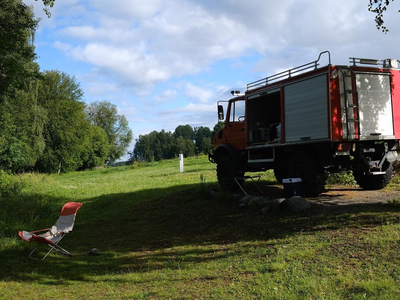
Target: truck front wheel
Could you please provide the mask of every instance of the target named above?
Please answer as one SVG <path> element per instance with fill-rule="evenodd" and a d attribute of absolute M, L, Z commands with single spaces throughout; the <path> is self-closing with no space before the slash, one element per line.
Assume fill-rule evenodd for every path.
<path fill-rule="evenodd" d="M 217 167 L 217 175 L 218 181 L 222 189 L 228 191 L 233 191 L 236 187 L 237 189 L 237 185 L 235 181 L 236 174 L 234 166 L 232 161 L 229 157 L 225 156 L 223 156 L 218 160 Z"/>
<path fill-rule="evenodd" d="M 307 152 L 296 152 L 291 156 L 289 163 L 289 177 L 300 178 L 302 179 L 304 192 L 305 196 L 318 196 L 324 190 L 327 178 L 327 174 L 324 168 L 318 165 L 317 161 Z"/>
<path fill-rule="evenodd" d="M 387 161 L 385 161 L 382 167 L 382 171 L 386 173 L 385 174 L 375 175 L 368 175 L 363 171 L 362 170 L 354 171 L 353 172 L 354 177 L 358 185 L 365 190 L 377 190 L 382 189 L 388 185 L 391 180 L 393 173 L 393 167 L 391 163 Z"/>

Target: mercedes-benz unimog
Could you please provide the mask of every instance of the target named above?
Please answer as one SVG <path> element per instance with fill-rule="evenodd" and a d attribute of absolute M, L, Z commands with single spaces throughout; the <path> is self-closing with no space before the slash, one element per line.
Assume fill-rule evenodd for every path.
<path fill-rule="evenodd" d="M 224 107 L 218 102 L 218 115 L 220 120 L 226 120 L 223 129 L 216 134 L 213 141 L 215 149 L 208 159 L 217 164 L 217 175 L 220 186 L 227 191 L 237 188 L 235 178 L 243 178 L 244 172 L 256 172 L 273 169 L 277 180 L 280 184 L 284 178 L 301 178 L 305 196 L 315 196 L 323 192 L 328 174 L 347 169 L 352 171 L 356 181 L 364 189 L 382 189 L 390 182 L 393 171 L 392 162 L 398 158 L 396 149 L 400 136 L 400 61 L 393 59 L 376 60 L 372 59 L 350 58 L 350 65 L 332 65 L 329 51 L 321 53 L 316 61 L 270 76 L 248 84 L 246 92 L 242 95 L 238 94 L 228 101 L 227 106 L 226 117 L 224 117 Z M 321 57 L 327 59 L 328 65 L 320 66 Z"/>

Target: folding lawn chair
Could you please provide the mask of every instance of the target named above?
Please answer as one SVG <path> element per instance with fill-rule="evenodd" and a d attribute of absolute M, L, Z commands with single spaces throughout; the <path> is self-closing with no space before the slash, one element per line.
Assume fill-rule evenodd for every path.
<path fill-rule="evenodd" d="M 62 208 L 60 216 L 57 221 L 55 225 L 50 228 L 29 232 L 25 231 L 19 231 L 19 236 L 23 239 L 29 242 L 32 241 L 39 243 L 39 245 L 35 247 L 29 255 L 30 258 L 37 260 L 43 260 L 49 255 L 52 250 L 58 251 L 65 255 L 72 256 L 72 254 L 63 248 L 58 245 L 58 244 L 65 235 L 68 232 L 72 231 L 74 225 L 76 214 L 78 210 L 82 205 L 82 203 L 74 202 L 68 202 Z M 37 259 L 31 256 L 41 244 L 48 245 L 51 249 L 47 252 L 43 258 Z M 39 232 L 45 232 L 41 234 L 35 234 Z"/>

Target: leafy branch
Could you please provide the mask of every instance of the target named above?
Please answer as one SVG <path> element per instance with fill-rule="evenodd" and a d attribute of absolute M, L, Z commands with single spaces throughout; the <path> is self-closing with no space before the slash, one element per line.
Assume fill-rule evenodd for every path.
<path fill-rule="evenodd" d="M 42 0 L 45 7 L 43 9 L 48 17 L 51 17 L 51 14 L 49 8 L 53 7 L 54 5 L 55 0 Z M 39 0 L 34 0 L 37 1 Z"/>
<path fill-rule="evenodd" d="M 371 12 L 375 13 L 375 21 L 377 29 L 380 30 L 386 34 L 389 30 L 384 24 L 384 15 L 383 17 L 384 12 L 386 12 L 389 5 L 391 1 L 395 1 L 393 0 L 369 0 L 368 9 Z"/>

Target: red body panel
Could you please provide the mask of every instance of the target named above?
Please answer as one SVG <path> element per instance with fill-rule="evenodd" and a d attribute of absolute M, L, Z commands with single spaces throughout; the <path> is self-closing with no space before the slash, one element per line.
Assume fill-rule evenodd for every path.
<path fill-rule="evenodd" d="M 225 132 L 223 140 L 223 144 L 231 144 L 235 150 L 242 150 L 246 148 L 246 144 L 245 142 L 246 138 L 245 133 L 245 122 L 232 122 L 234 123 L 229 123 L 226 125 L 224 130 Z"/>
<path fill-rule="evenodd" d="M 339 77 L 330 80 L 330 84 L 331 106 L 331 139 L 334 141 L 339 141 L 343 140 L 342 117 L 341 111 L 340 90 Z M 333 71 L 333 67 L 331 71 Z"/>
<path fill-rule="evenodd" d="M 391 70 L 392 78 L 391 84 L 392 94 L 392 103 L 393 115 L 394 129 L 395 139 L 400 139 L 400 71 L 398 70 Z"/>

